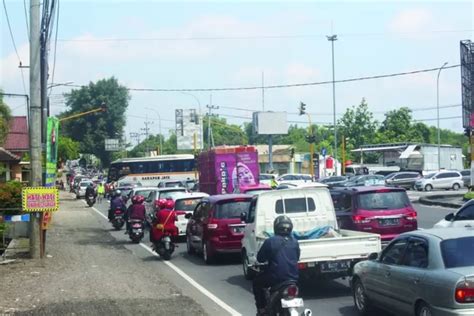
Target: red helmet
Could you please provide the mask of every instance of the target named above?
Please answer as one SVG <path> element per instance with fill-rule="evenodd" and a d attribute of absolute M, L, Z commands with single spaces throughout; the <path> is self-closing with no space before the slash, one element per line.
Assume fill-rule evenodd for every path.
<path fill-rule="evenodd" d="M 157 202 L 158 208 L 161 209 L 165 209 L 167 205 L 167 200 L 165 199 L 159 199 Z"/>
<path fill-rule="evenodd" d="M 175 205 L 175 204 L 174 200 L 170 199 L 167 199 L 166 202 L 166 208 L 170 210 L 173 210 Z"/>
<path fill-rule="evenodd" d="M 143 203 L 145 199 L 144 196 L 140 195 L 134 195 L 131 200 L 133 204 L 139 204 Z"/>

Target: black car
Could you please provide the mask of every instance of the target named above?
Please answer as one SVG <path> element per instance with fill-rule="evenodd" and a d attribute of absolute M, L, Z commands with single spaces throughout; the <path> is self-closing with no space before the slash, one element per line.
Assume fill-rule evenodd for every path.
<path fill-rule="evenodd" d="M 397 186 L 402 187 L 408 189 L 412 189 L 414 186 L 416 181 L 422 178 L 422 176 L 417 172 L 397 172 L 389 175 L 385 178 L 385 182 L 387 186 Z"/>

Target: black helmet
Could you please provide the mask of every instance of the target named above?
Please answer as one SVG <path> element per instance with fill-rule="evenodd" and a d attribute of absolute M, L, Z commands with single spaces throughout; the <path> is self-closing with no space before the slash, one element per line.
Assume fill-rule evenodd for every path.
<path fill-rule="evenodd" d="M 118 188 L 116 191 L 115 189 L 114 196 L 116 197 L 121 196 L 121 192 Z"/>
<path fill-rule="evenodd" d="M 285 236 L 289 236 L 291 233 L 293 229 L 293 225 L 291 220 L 288 216 L 284 215 L 279 215 L 274 221 L 274 225 L 273 223 L 274 229 L 274 234 L 276 235 Z"/>

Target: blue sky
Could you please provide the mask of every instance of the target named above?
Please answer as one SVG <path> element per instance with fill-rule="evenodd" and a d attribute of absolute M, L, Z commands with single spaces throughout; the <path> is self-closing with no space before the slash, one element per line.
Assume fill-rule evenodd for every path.
<path fill-rule="evenodd" d="M 342 2 L 322 1 L 287 2 L 264 1 L 174 2 L 152 1 L 73 1 L 61 0 L 55 81 L 83 84 L 113 75 L 129 88 L 208 88 L 261 86 L 262 70 L 265 74 L 265 85 L 325 81 L 331 79 L 331 47 L 325 36 L 333 33 L 339 35 L 335 44 L 336 78 L 342 79 L 438 67 L 447 62 L 451 65 L 459 64 L 459 40 L 473 38 L 473 7 L 471 2 L 411 1 L 346 1 Z M 383 112 L 403 106 L 414 108 L 414 119 L 424 120 L 436 118 L 436 110 L 425 109 L 436 106 L 436 71 L 418 75 L 336 84 L 337 113 L 343 113 L 347 107 L 358 104 L 364 96 L 377 119 L 383 120 Z M 153 108 L 161 114 L 163 131 L 174 127 L 174 110 L 180 108 L 197 108 L 199 102 L 203 111 L 210 98 L 210 92 L 191 92 L 196 97 L 176 92 L 132 92 L 127 117 L 126 134 L 139 131 L 145 120 L 156 121 L 151 130 L 158 133 L 157 114 L 145 108 Z M 285 89 L 269 89 L 265 91 L 265 109 L 295 113 L 300 100 L 307 104 L 315 122 L 332 123 L 332 85 L 320 85 Z M 243 119 L 230 116 L 251 117 L 251 111 L 262 109 L 262 90 L 212 92 L 213 103 L 222 107 L 215 111 L 232 123 L 241 124 Z M 23 93 L 20 73 L 3 12 L 0 19 L 1 41 L 0 87 L 10 93 Z M 23 64 L 28 64 L 28 45 L 23 1 L 5 1 L 17 47 Z M 460 69 L 444 69 L 440 78 L 440 105 L 461 104 Z M 69 90 L 65 86 L 53 89 L 53 114 L 64 109 L 60 94 Z M 461 118 L 441 120 L 441 127 L 462 131 Z M 7 101 L 18 115 L 26 113 L 22 100 L 8 98 Z M 441 109 L 440 117 L 461 116 L 461 106 Z M 101 41 L 105 38 L 135 39 L 131 41 Z M 305 121 L 292 113 L 288 118 L 292 121 Z M 218 37 L 222 39 L 189 40 L 188 39 Z M 250 111 L 232 110 L 227 107 L 243 108 Z M 437 121 L 424 121 L 432 126 Z M 279 38 L 252 38 L 270 36 Z"/>

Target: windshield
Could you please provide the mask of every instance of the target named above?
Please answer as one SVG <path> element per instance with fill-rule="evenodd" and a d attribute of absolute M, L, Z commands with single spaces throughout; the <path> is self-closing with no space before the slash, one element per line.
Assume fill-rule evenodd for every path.
<path fill-rule="evenodd" d="M 453 268 L 470 266 L 474 267 L 474 237 L 460 237 L 462 238 L 451 239 L 445 240 L 440 243 L 441 250 L 444 263 L 446 268 Z"/>
<path fill-rule="evenodd" d="M 216 207 L 216 212 L 214 217 L 219 219 L 240 218 L 241 213 L 248 212 L 249 207 L 250 203 L 250 199 L 243 200 L 232 200 L 226 201 L 219 203 Z"/>
<path fill-rule="evenodd" d="M 366 210 L 388 210 L 399 209 L 404 208 L 410 205 L 408 197 L 405 191 L 388 191 L 386 192 L 377 192 L 361 193 L 358 197 L 358 203 L 360 208 Z"/>
<path fill-rule="evenodd" d="M 435 173 L 431 173 L 427 175 L 424 177 L 427 179 L 429 179 L 435 176 L 437 174 Z"/>
<path fill-rule="evenodd" d="M 263 192 L 265 192 L 270 190 L 272 189 L 268 189 L 262 188 L 260 189 L 254 189 L 245 191 L 245 194 L 253 195 L 257 195 Z"/>
<path fill-rule="evenodd" d="M 174 191 L 164 191 L 159 193 L 158 198 L 159 199 L 175 199 L 177 195 L 182 194 L 182 192 L 185 190 L 178 190 Z"/>
<path fill-rule="evenodd" d="M 141 195 L 145 197 L 148 197 L 151 191 L 152 193 L 152 190 L 138 190 L 140 191 L 135 191 L 135 194 L 133 195 Z"/>
<path fill-rule="evenodd" d="M 165 183 L 165 187 L 169 188 L 174 187 L 184 187 L 184 185 L 181 181 L 177 181 L 175 182 L 167 182 Z"/>
<path fill-rule="evenodd" d="M 175 206 L 175 210 L 191 212 L 193 211 L 195 207 L 199 202 L 202 198 L 188 198 L 184 199 L 180 199 L 176 201 Z"/>

